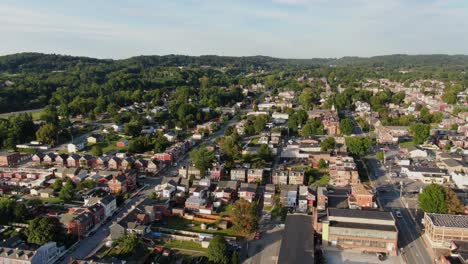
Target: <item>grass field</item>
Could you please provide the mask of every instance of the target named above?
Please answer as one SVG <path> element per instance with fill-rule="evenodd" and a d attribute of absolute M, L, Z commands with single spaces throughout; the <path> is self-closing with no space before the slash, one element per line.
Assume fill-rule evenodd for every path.
<path fill-rule="evenodd" d="M 39 120 L 42 114 L 44 113 L 43 109 L 44 108 L 38 109 L 23 111 L 7 113 L 0 114 L 0 118 L 7 118 L 11 116 L 16 115 L 23 113 L 30 113 L 32 116 L 33 120 Z"/>
<path fill-rule="evenodd" d="M 184 241 L 176 240 L 172 240 L 167 242 L 166 242 L 162 245 L 165 247 L 179 249 L 184 249 L 189 250 L 198 251 L 202 253 L 206 253 L 207 251 L 207 249 L 202 247 L 201 244 L 193 241 Z"/>
<path fill-rule="evenodd" d="M 161 227 L 178 230 L 183 230 L 202 233 L 218 234 L 226 236 L 239 236 L 236 231 L 233 227 L 231 227 L 225 230 L 220 229 L 216 230 L 203 230 L 200 225 L 202 224 L 201 222 L 193 221 L 188 220 L 177 216 L 170 217 L 166 217 L 165 220 L 166 225 L 161 222 L 157 222 L 152 225 L 155 227 Z M 208 227 L 214 225 L 208 224 Z"/>

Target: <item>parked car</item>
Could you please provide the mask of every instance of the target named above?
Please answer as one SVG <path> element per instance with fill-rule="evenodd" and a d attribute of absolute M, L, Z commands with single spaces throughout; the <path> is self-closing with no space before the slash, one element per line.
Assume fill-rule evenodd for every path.
<path fill-rule="evenodd" d="M 257 232 L 255 235 L 255 239 L 257 240 L 261 239 L 262 236 L 260 232 Z"/>
<path fill-rule="evenodd" d="M 395 214 L 397 218 L 402 218 L 402 215 L 400 211 L 398 209 L 397 211 L 396 209 Z"/>

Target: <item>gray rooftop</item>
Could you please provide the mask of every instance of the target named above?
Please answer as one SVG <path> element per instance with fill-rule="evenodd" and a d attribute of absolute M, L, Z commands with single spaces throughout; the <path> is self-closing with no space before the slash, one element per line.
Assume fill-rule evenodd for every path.
<path fill-rule="evenodd" d="M 357 218 L 368 219 L 385 220 L 389 220 L 393 221 L 394 219 L 391 212 L 385 211 L 377 211 L 363 210 L 341 209 L 337 209 L 331 208 L 328 210 L 329 216 L 340 217 Z"/>
<path fill-rule="evenodd" d="M 436 226 L 442 227 L 463 228 L 468 228 L 468 215 L 457 215 L 439 214 L 427 213 L 427 215 L 431 220 L 435 227 Z"/>

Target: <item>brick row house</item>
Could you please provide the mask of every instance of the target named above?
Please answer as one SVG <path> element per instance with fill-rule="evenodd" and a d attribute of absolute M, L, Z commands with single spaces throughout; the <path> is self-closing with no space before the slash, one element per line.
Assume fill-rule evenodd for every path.
<path fill-rule="evenodd" d="M 135 160 L 130 157 L 120 158 L 115 156 L 109 157 L 105 156 L 99 157 L 95 157 L 91 155 L 65 154 L 45 153 L 47 154 L 38 153 L 32 156 L 32 161 L 37 164 L 55 165 L 59 166 L 74 167 L 79 167 L 91 169 L 111 169 L 115 170 L 126 169 L 134 169 L 145 172 L 153 173 L 158 171 L 159 166 L 155 160 L 151 160 L 139 159 Z"/>

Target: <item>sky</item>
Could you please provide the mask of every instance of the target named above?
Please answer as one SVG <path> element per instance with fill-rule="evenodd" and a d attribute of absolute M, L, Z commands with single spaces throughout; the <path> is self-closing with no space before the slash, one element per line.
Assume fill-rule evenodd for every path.
<path fill-rule="evenodd" d="M 0 0 L 0 55 L 22 52 L 38 52 L 118 59 L 141 55 L 164 55 L 168 54 L 244 56 L 261 55 L 285 58 L 324 58 L 348 56 L 370 56 L 392 54 L 468 54 L 468 0 L 230 0 L 155 0 L 151 1 L 133 0 L 87 0 L 73 1 L 69 0 L 51 1 Z"/>

